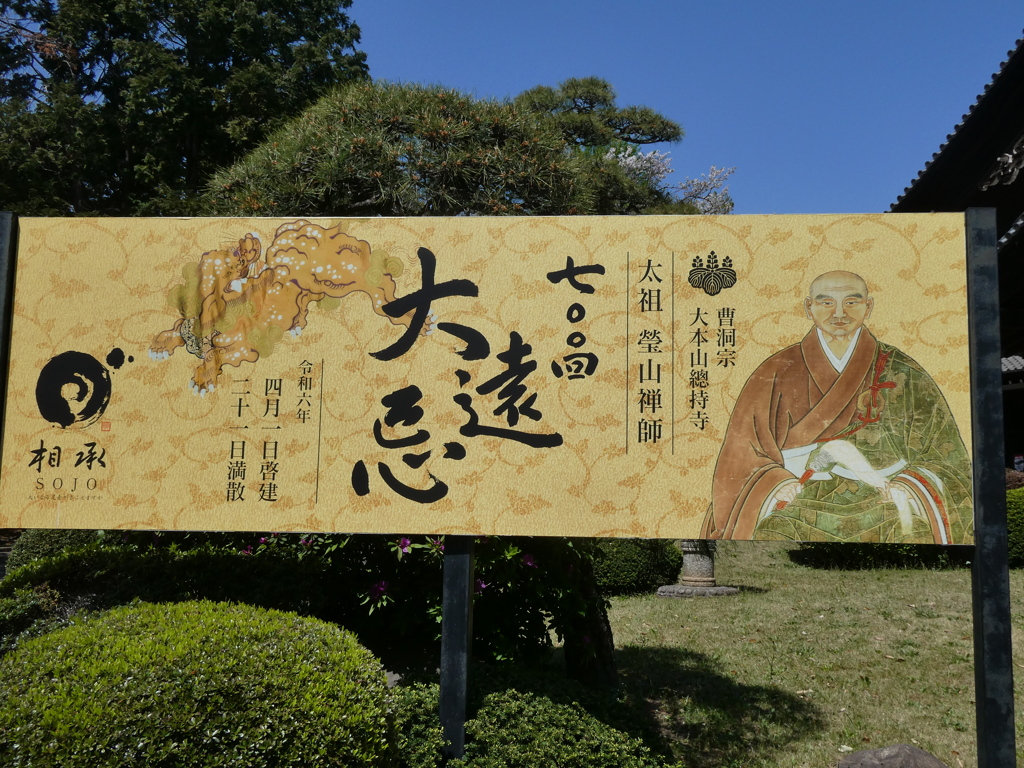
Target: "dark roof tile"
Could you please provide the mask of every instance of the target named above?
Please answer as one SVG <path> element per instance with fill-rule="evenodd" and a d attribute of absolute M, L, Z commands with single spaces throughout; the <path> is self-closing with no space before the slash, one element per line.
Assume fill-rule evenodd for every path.
<path fill-rule="evenodd" d="M 932 163 L 954 138 L 974 112 L 977 106 L 992 87 L 1011 59 L 1016 55 L 1020 54 L 1024 41 L 1024 37 L 1017 39 L 1015 48 L 1007 52 L 1007 57 L 1000 65 L 999 70 L 991 75 L 990 82 L 985 85 L 982 93 L 977 96 L 974 104 L 969 107 L 968 112 L 961 117 L 961 121 L 954 128 L 953 132 L 946 136 L 946 142 L 942 144 L 937 152 L 933 153 L 930 161 L 926 162 L 925 166 L 905 189 L 890 208 L 894 209 L 908 192 L 912 189 L 917 181 L 921 179 L 923 175 Z"/>
<path fill-rule="evenodd" d="M 1024 358 L 1018 355 L 1013 355 L 1013 356 L 1001 358 L 1001 368 L 1003 373 L 1007 373 L 1019 371 L 1024 371 Z"/>

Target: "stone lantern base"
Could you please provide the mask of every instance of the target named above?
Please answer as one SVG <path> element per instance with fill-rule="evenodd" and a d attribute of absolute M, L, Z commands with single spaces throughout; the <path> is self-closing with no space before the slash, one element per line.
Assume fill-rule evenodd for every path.
<path fill-rule="evenodd" d="M 659 587 L 657 594 L 662 597 L 690 597 L 727 595 L 739 593 L 737 587 L 717 586 L 714 573 L 714 556 L 716 544 L 714 541 L 697 540 L 684 540 L 680 543 L 683 554 L 683 564 L 680 583 Z"/>

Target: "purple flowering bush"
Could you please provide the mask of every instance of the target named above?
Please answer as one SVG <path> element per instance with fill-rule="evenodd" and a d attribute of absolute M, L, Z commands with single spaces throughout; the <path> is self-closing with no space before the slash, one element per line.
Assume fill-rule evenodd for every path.
<path fill-rule="evenodd" d="M 578 678 L 607 683 L 614 681 L 611 631 L 593 569 L 595 546 L 591 541 L 548 537 L 481 537 L 475 538 L 474 657 L 483 660 L 534 664 L 547 658 L 552 650 L 552 632 L 564 644 L 569 672 Z M 316 557 L 337 586 L 339 622 L 352 629 L 393 670 L 435 669 L 439 653 L 442 594 L 441 583 L 445 546 L 444 537 L 405 535 L 384 536 L 374 535 L 279 534 L 258 536 L 255 556 L 291 552 L 297 557 Z"/>
<path fill-rule="evenodd" d="M 475 541 L 474 628 L 474 657 L 481 660 L 533 663 L 546 659 L 552 649 L 552 633 L 565 644 L 568 668 L 575 676 L 609 682 L 615 677 L 611 654 L 611 636 L 603 601 L 593 574 L 594 545 L 590 541 L 543 537 L 477 537 Z M 439 651 L 445 537 L 408 535 L 258 534 L 249 542 L 236 542 L 240 552 L 256 557 L 283 556 L 320 563 L 333 586 L 336 603 L 332 618 L 357 633 L 363 642 L 382 658 L 389 669 L 404 671 L 436 668 Z"/>
<path fill-rule="evenodd" d="M 31 562 L 0 583 L 0 599 L 14 595 L 14 591 L 46 583 L 62 596 L 54 615 L 68 617 L 81 605 L 106 609 L 136 599 L 165 602 L 198 599 L 228 600 L 315 616 L 351 629 L 392 671 L 435 670 L 439 652 L 445 538 L 397 534 L 392 536 L 295 533 L 197 533 L 106 532 L 99 544 Z M 567 667 L 575 677 L 608 683 L 614 679 L 611 633 L 593 571 L 591 542 L 557 538 L 513 538 L 479 537 L 475 544 L 474 658 L 492 661 L 534 663 L 547 659 L 552 649 L 552 631 L 564 644 Z M 13 640 L 0 636 L 0 652 Z"/>

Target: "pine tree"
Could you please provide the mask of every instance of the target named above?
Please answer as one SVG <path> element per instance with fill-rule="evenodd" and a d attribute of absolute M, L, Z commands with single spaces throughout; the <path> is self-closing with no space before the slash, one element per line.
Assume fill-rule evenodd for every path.
<path fill-rule="evenodd" d="M 619 151 L 635 152 L 640 144 L 678 140 L 683 135 L 679 126 L 645 107 L 617 107 L 611 86 L 596 78 L 566 81 L 557 89 L 534 89 L 511 101 L 479 99 L 448 88 L 382 83 L 353 84 L 335 90 L 275 133 L 235 165 L 215 175 L 210 183 L 210 211 L 225 215 L 497 215 L 630 214 L 661 206 L 680 212 L 697 212 L 692 206 L 680 204 L 670 191 L 620 160 Z"/>
<path fill-rule="evenodd" d="M 355 50 L 360 34 L 345 12 L 352 0 L 307 0 L 301 3 L 261 0 L 0 0 L 0 208 L 27 214 L 170 214 L 190 212 L 198 191 L 214 168 L 230 163 L 337 83 L 366 77 L 365 55 Z"/>

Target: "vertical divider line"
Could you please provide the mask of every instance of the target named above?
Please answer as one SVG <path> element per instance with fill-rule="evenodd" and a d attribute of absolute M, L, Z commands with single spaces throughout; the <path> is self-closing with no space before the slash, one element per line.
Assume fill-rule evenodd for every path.
<path fill-rule="evenodd" d="M 629 353 L 630 345 L 629 341 L 630 297 L 629 293 L 630 283 L 630 257 L 629 252 L 627 249 L 626 257 L 625 298 L 625 363 L 626 367 L 625 388 L 625 414 L 624 418 L 625 432 L 625 451 L 628 456 L 629 450 L 629 377 Z"/>
<path fill-rule="evenodd" d="M 314 504 L 318 503 L 319 486 L 321 462 L 322 434 L 323 389 L 324 387 L 324 366 L 325 362 L 323 358 L 321 361 L 321 379 L 319 388 L 320 390 L 318 422 L 317 451 L 317 456 L 315 480 L 315 489 Z"/>
<path fill-rule="evenodd" d="M 670 283 L 672 291 L 671 298 L 670 355 L 670 366 L 671 388 L 670 394 L 671 402 L 670 406 L 671 422 L 671 442 L 670 453 L 674 456 L 675 440 L 675 391 L 676 387 L 675 364 L 675 313 L 676 291 L 675 270 L 674 251 L 670 251 Z"/>
<path fill-rule="evenodd" d="M 3 434 L 6 415 L 6 401 L 7 389 L 10 373 L 10 348 L 12 332 L 14 295 L 18 238 L 18 218 L 13 212 L 0 212 L 0 460 L 2 460 L 4 443 Z"/>

